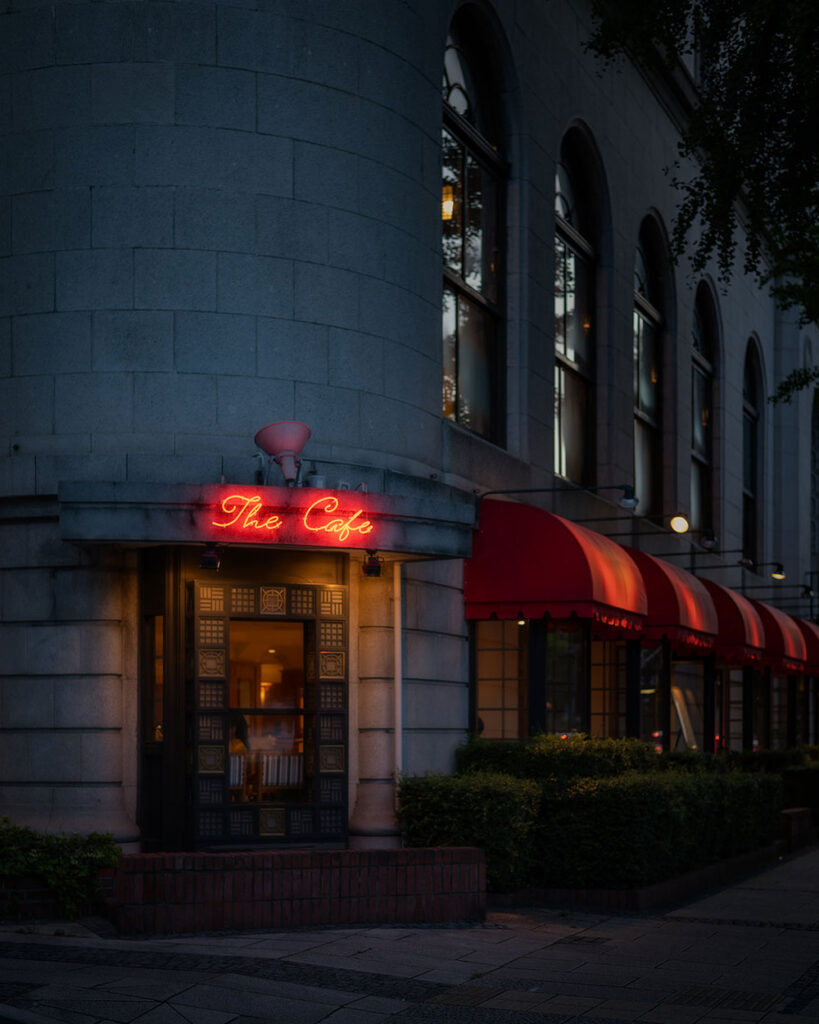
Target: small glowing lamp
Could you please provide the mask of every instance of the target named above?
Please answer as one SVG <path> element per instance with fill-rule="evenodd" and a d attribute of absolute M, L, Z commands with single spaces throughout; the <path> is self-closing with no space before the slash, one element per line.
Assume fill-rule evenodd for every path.
<path fill-rule="evenodd" d="M 771 573 L 771 577 L 776 580 L 782 580 L 786 579 L 786 574 L 782 563 L 775 563 L 774 568 Z"/>
<path fill-rule="evenodd" d="M 676 514 L 670 518 L 670 527 L 675 533 L 682 534 L 688 532 L 689 528 L 689 522 L 686 516 L 682 514 Z"/>
<path fill-rule="evenodd" d="M 442 220 L 447 221 L 453 219 L 454 209 L 454 193 L 453 186 L 449 185 L 442 185 Z"/>

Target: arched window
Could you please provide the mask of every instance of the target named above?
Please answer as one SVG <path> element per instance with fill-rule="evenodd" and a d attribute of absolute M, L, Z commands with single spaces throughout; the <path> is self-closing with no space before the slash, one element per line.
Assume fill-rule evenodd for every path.
<path fill-rule="evenodd" d="M 593 383 L 594 361 L 593 326 L 595 252 L 590 239 L 588 216 L 577 203 L 578 190 L 574 188 L 574 176 L 562 161 L 557 168 L 555 184 L 555 291 L 554 472 L 578 484 L 590 484 L 593 474 Z"/>
<path fill-rule="evenodd" d="M 662 299 L 656 271 L 651 262 L 647 246 L 642 233 L 635 255 L 633 330 L 634 451 L 634 488 L 639 501 L 638 512 L 644 515 L 654 515 L 662 512 L 662 476 L 661 453 L 662 430 L 661 411 L 661 334 L 663 318 L 660 308 Z"/>
<path fill-rule="evenodd" d="M 743 468 L 742 477 L 743 495 L 742 518 L 742 539 L 743 556 L 755 562 L 759 561 L 759 540 L 761 528 L 761 403 L 762 387 L 759 361 L 754 342 L 750 340 L 747 347 L 744 367 L 743 388 Z"/>
<path fill-rule="evenodd" d="M 702 283 L 697 292 L 692 328 L 691 427 L 690 526 L 699 531 L 714 531 L 714 454 L 713 450 L 715 371 L 717 348 L 717 327 L 716 312 L 710 290 Z"/>
<path fill-rule="evenodd" d="M 501 235 L 501 213 L 503 205 L 504 164 L 500 154 L 500 128 L 496 92 L 492 87 L 486 56 L 472 25 L 456 17 L 446 44 L 443 79 L 442 182 L 443 317 L 443 415 L 471 431 L 499 443 L 503 441 L 503 346 L 501 276 L 503 269 L 503 243 Z"/>

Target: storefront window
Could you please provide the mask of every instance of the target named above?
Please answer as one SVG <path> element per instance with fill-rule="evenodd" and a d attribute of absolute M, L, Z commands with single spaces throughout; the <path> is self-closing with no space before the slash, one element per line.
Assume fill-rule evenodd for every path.
<path fill-rule="evenodd" d="M 641 649 L 640 680 L 640 737 L 645 741 L 651 743 L 658 752 L 663 749 L 664 734 L 662 693 L 663 689 L 664 659 L 662 647 Z"/>
<path fill-rule="evenodd" d="M 518 626 L 515 621 L 480 621 L 475 624 L 476 709 L 476 730 L 485 739 L 524 739 L 528 734 L 528 719 L 526 676 L 526 658 L 528 626 Z"/>
<path fill-rule="evenodd" d="M 674 661 L 672 667 L 671 704 L 672 712 L 670 750 L 698 749 L 703 750 L 703 707 L 704 685 L 704 665 L 702 661 L 692 662 Z"/>
<path fill-rule="evenodd" d="M 625 735 L 626 696 L 626 644 L 621 642 L 594 640 L 591 644 L 590 736 L 595 737 L 617 738 Z"/>
<path fill-rule="evenodd" d="M 231 803 L 270 801 L 305 800 L 305 746 L 311 745 L 305 733 L 304 697 L 304 625 L 298 622 L 276 623 L 253 621 L 233 621 L 230 632 L 229 724 L 229 786 Z"/>
<path fill-rule="evenodd" d="M 773 676 L 771 684 L 770 745 L 776 749 L 784 749 L 788 746 L 787 725 L 787 678 L 780 676 Z"/>
<path fill-rule="evenodd" d="M 587 683 L 587 656 L 586 630 L 580 625 L 550 621 L 547 626 L 545 687 L 546 699 L 546 732 L 563 735 L 588 731 Z"/>

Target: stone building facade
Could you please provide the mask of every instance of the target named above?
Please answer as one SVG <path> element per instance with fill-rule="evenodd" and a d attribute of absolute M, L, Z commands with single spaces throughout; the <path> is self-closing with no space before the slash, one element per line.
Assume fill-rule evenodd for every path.
<path fill-rule="evenodd" d="M 514 635 L 519 608 L 486 611 L 509 634 L 494 640 L 465 614 L 464 574 L 486 491 L 542 489 L 545 493 L 502 496 L 622 542 L 810 619 L 814 611 L 795 589 L 771 591 L 761 565 L 782 560 L 792 582 L 818 567 L 810 523 L 816 488 L 816 418 L 807 395 L 775 409 L 764 398 L 790 369 L 819 359 L 816 328 L 802 328 L 739 270 L 726 286 L 667 257 L 676 199 L 666 174 L 695 84 L 688 70 L 652 81 L 630 66 L 603 72 L 583 47 L 591 26 L 584 1 L 290 0 L 10 3 L 0 13 L 0 677 L 0 813 L 43 829 L 111 830 L 127 848 L 171 849 L 264 844 L 389 846 L 399 841 L 393 815 L 395 772 L 447 771 L 469 731 L 520 737 L 536 727 L 593 730 L 593 697 L 575 698 L 599 652 L 617 706 L 605 734 L 643 729 L 623 690 L 646 611 L 645 596 L 622 617 L 538 605 Z M 294 420 L 310 427 L 295 488 L 253 443 L 260 427 Z M 760 643 L 758 661 L 804 694 L 799 739 L 815 731 L 815 690 L 805 651 L 797 671 L 775 666 Z M 534 551 L 534 536 L 500 531 L 490 542 L 508 552 Z M 581 669 L 564 669 L 559 646 L 579 628 Z M 680 541 L 665 529 L 672 513 L 687 512 L 696 530 Z M 549 670 L 533 681 L 532 650 L 542 641 Z M 527 713 L 558 678 L 564 704 L 547 696 L 538 716 Z M 636 487 L 637 511 L 618 507 L 620 485 Z M 346 534 L 332 523 L 356 516 L 371 531 Z M 536 572 L 560 589 L 548 548 Z M 492 675 L 489 652 L 515 664 Z M 713 662 L 698 707 L 713 698 Z M 710 712 L 696 733 L 714 743 Z"/>

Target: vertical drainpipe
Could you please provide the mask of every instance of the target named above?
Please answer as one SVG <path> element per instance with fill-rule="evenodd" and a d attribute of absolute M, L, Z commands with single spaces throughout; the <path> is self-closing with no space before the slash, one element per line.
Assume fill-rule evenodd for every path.
<path fill-rule="evenodd" d="M 396 782 L 395 791 L 397 804 L 398 780 L 403 769 L 403 720 L 402 709 L 403 673 L 402 668 L 403 646 L 402 623 L 402 563 L 396 560 L 393 564 L 393 630 L 394 652 L 394 678 L 393 685 L 394 707 L 393 727 L 394 735 L 394 770 Z"/>

